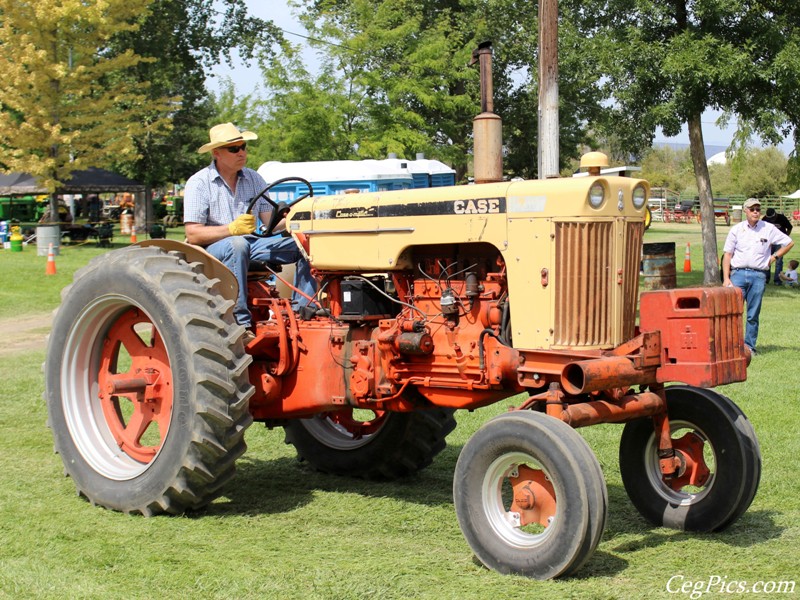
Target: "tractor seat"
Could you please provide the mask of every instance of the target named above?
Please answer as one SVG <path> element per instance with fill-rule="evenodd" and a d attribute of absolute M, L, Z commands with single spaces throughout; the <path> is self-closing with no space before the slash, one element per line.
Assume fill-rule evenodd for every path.
<path fill-rule="evenodd" d="M 248 279 L 254 279 L 267 278 L 274 273 L 278 273 L 282 271 L 282 264 L 271 262 L 265 262 L 254 260 L 249 261 L 248 275 Z"/>

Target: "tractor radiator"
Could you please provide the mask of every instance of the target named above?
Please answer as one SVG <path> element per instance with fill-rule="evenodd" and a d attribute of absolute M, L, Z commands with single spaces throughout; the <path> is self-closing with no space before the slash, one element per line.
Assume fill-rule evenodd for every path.
<path fill-rule="evenodd" d="M 555 224 L 556 264 L 555 311 L 553 341 L 555 346 L 576 347 L 613 347 L 633 337 L 634 331 L 643 223 L 599 222 L 564 222 Z M 619 226 L 625 226 L 624 235 L 616 236 Z M 621 241 L 625 245 L 619 249 L 615 243 Z"/>

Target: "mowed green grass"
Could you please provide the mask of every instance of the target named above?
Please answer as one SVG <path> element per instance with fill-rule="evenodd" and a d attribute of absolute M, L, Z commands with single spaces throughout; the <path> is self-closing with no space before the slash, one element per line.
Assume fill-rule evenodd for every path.
<path fill-rule="evenodd" d="M 470 413 L 457 412 L 459 426 L 448 438 L 448 446 L 431 467 L 409 479 L 392 483 L 373 483 L 316 474 L 296 459 L 293 449 L 283 443 L 283 432 L 254 424 L 247 433 L 248 451 L 240 461 L 236 478 L 224 488 L 224 495 L 203 511 L 183 517 L 136 518 L 94 507 L 76 495 L 71 480 L 64 477 L 60 457 L 54 454 L 42 394 L 43 348 L 0 359 L 0 598 L 388 598 L 518 599 L 524 598 L 683 598 L 690 594 L 671 593 L 666 584 L 672 577 L 672 591 L 687 583 L 797 581 L 800 577 L 800 459 L 800 372 L 797 365 L 799 291 L 770 287 L 765 297 L 758 354 L 749 370 L 747 381 L 721 389 L 744 409 L 759 436 L 763 457 L 761 486 L 749 511 L 725 533 L 696 535 L 651 526 L 631 507 L 619 478 L 617 453 L 621 426 L 605 425 L 581 430 L 598 456 L 606 478 L 610 499 L 608 524 L 596 554 L 575 578 L 543 582 L 496 574 L 476 564 L 460 532 L 452 503 L 452 474 L 461 446 L 484 421 L 508 409 L 509 401 Z M 0 252 L 0 318 L 48 312 L 58 305 L 60 288 L 70 282 L 72 272 L 102 250 L 89 246 L 62 248 L 56 276 L 45 277 L 45 257 L 37 257 L 32 247 L 21 253 Z M 645 242 L 676 241 L 679 285 L 701 281 L 701 272 L 682 273 L 684 243 L 690 242 L 695 270 L 702 264 L 699 228 L 695 225 L 657 224 L 645 235 Z"/>

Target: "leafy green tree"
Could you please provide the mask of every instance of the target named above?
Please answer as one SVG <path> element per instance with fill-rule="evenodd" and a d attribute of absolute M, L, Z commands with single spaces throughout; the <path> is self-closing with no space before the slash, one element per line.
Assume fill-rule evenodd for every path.
<path fill-rule="evenodd" d="M 112 157 L 135 158 L 137 151 L 134 140 L 144 135 L 156 135 L 168 126 L 165 116 L 166 104 L 161 97 L 148 97 L 143 86 L 133 86 L 126 75 L 144 60 L 129 49 L 122 52 L 110 53 L 110 40 L 118 32 L 136 30 L 151 0 L 108 0 L 102 3 L 77 0 L 38 0 L 34 2 L 0 0 L 0 79 L 13 84 L 4 86 L 0 114 L 0 145 L 3 149 L 2 166 L 4 170 L 30 172 L 51 192 L 55 192 L 73 171 L 110 164 Z M 53 196 L 51 214 L 57 214 Z"/>
<path fill-rule="evenodd" d="M 715 197 L 744 196 L 762 197 L 779 195 L 787 189 L 787 160 L 781 151 L 774 147 L 766 148 L 749 148 L 735 154 L 729 153 L 730 157 L 726 162 L 709 165 L 709 172 Z M 642 159 L 642 177 L 648 180 L 653 187 L 665 187 L 680 194 L 689 195 L 698 194 L 689 150 L 675 150 L 668 147 L 650 149 Z"/>
<path fill-rule="evenodd" d="M 727 197 L 744 195 L 733 175 L 730 163 L 727 162 L 723 164 L 714 164 L 709 166 L 709 173 L 711 180 L 713 189 L 716 197 Z"/>
<path fill-rule="evenodd" d="M 268 140 L 265 140 L 265 126 L 264 126 L 266 106 L 265 100 L 253 94 L 238 95 L 234 83 L 230 78 L 226 77 L 220 83 L 220 90 L 218 94 L 212 94 L 211 98 L 213 106 L 213 123 L 234 122 L 240 129 L 254 131 L 259 135 L 258 139 L 248 142 L 248 166 L 256 169 L 265 161 L 272 160 Z M 203 154 L 200 159 L 205 163 L 209 161 L 209 154 Z M 207 138 L 208 134 L 205 130 L 203 135 Z"/>
<path fill-rule="evenodd" d="M 536 157 L 538 86 L 536 82 L 537 23 L 536 4 L 499 0 L 300 0 L 295 3 L 321 57 L 321 71 L 313 78 L 290 52 L 281 64 L 264 61 L 271 116 L 275 139 L 272 145 L 278 155 L 300 160 L 332 158 L 380 158 L 391 152 L 408 157 L 420 152 L 453 165 L 461 178 L 466 172 L 472 144 L 472 121 L 480 108 L 477 68 L 468 68 L 472 51 L 483 39 L 494 41 L 494 109 L 504 119 L 504 148 L 506 173 L 516 176 L 536 176 Z M 578 156 L 579 145 L 595 145 L 587 124 L 601 114 L 598 94 L 589 92 L 600 78 L 592 52 L 578 43 L 579 32 L 567 22 L 562 26 L 561 166 Z"/>
<path fill-rule="evenodd" d="M 466 19 L 457 2 L 413 2 L 409 0 L 376 0 L 319 1 L 307 0 L 297 4 L 303 8 L 302 19 L 312 38 L 326 41 L 320 44 L 321 68 L 317 76 L 311 77 L 292 54 L 287 54 L 285 65 L 264 64 L 273 122 L 284 130 L 273 129 L 277 154 L 300 160 L 328 158 L 381 158 L 392 152 L 402 156 L 412 156 L 420 152 L 453 165 L 461 174 L 466 171 L 471 134 L 471 120 L 477 111 L 478 75 L 467 67 L 475 43 L 464 24 Z"/>
<path fill-rule="evenodd" d="M 797 27 L 796 8 L 788 3 L 769 3 L 721 2 L 717 0 L 679 0 L 669 3 L 641 0 L 633 4 L 606 0 L 563 0 L 561 4 L 571 6 L 571 14 L 582 16 L 579 25 L 588 43 L 597 50 L 605 73 L 604 94 L 615 101 L 613 127 L 631 149 L 644 148 L 651 144 L 656 127 L 661 126 L 667 136 L 677 135 L 684 123 L 688 124 L 692 162 L 700 198 L 704 246 L 704 280 L 708 285 L 719 281 L 718 262 L 711 185 L 707 167 L 700 118 L 706 108 L 717 108 L 737 117 L 741 127 L 739 145 L 744 144 L 754 132 L 767 141 L 775 141 L 780 132 L 796 129 L 800 116 L 795 103 L 790 107 L 789 94 L 796 94 L 800 65 L 796 58 L 800 31 Z"/>
<path fill-rule="evenodd" d="M 737 188 L 741 194 L 750 197 L 778 196 L 787 189 L 787 160 L 781 151 L 774 147 L 762 149 L 747 149 L 737 154 L 731 164 L 731 171 Z"/>
<path fill-rule="evenodd" d="M 359 157 L 358 149 L 365 139 L 363 111 L 365 92 L 346 77 L 338 75 L 329 59 L 323 63 L 318 74 L 312 76 L 303 65 L 298 48 L 288 44 L 283 44 L 281 61 L 262 61 L 265 87 L 270 91 L 265 103 L 267 115 L 262 126 L 258 130 L 262 148 L 267 149 L 263 160 L 277 160 L 289 162 L 355 159 Z"/>
<path fill-rule="evenodd" d="M 642 170 L 641 177 L 649 181 L 652 187 L 662 187 L 678 193 L 683 192 L 687 187 L 694 185 L 693 169 L 689 150 L 676 150 L 667 146 L 654 148 L 646 152 L 641 161 Z"/>
<path fill-rule="evenodd" d="M 217 109 L 205 83 L 221 59 L 231 64 L 234 49 L 247 64 L 258 55 L 270 55 L 272 44 L 282 39 L 281 33 L 272 23 L 248 16 L 245 0 L 153 0 L 150 11 L 137 31 L 121 31 L 113 40 L 115 51 L 122 54 L 132 49 L 139 55 L 151 59 L 139 63 L 134 71 L 128 73 L 130 85 L 143 86 L 150 97 L 174 97 L 171 116 L 172 130 L 166 137 L 147 136 L 136 139 L 138 153 L 133 161 L 123 157 L 116 162 L 120 171 L 152 185 L 183 180 L 203 165 L 208 158 L 197 154 L 197 148 L 207 141 L 209 126 L 227 120 L 217 113 Z"/>

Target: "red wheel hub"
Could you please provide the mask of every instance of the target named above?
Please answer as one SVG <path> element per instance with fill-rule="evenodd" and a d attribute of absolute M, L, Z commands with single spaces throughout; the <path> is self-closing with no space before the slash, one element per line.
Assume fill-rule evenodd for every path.
<path fill-rule="evenodd" d="M 542 470 L 534 469 L 525 465 L 519 465 L 517 477 L 508 477 L 513 489 L 513 502 L 511 506 L 511 511 L 518 513 L 520 517 L 520 525 L 524 526 L 535 522 L 547 528 L 556 513 L 556 499 L 554 487 Z"/>
<path fill-rule="evenodd" d="M 704 440 L 694 432 L 688 432 L 680 438 L 672 441 L 672 445 L 681 463 L 678 476 L 666 479 L 666 483 L 674 490 L 679 491 L 686 485 L 699 487 L 704 486 L 710 475 L 710 470 L 707 465 L 703 454 L 704 446 Z"/>
<path fill-rule="evenodd" d="M 162 337 L 149 319 L 137 309 L 131 308 L 121 315 L 110 328 L 104 341 L 98 377 L 98 393 L 107 427 L 122 451 L 134 459 L 144 463 L 150 462 L 158 452 L 166 436 L 171 419 L 173 399 L 173 384 L 169 358 Z"/>

